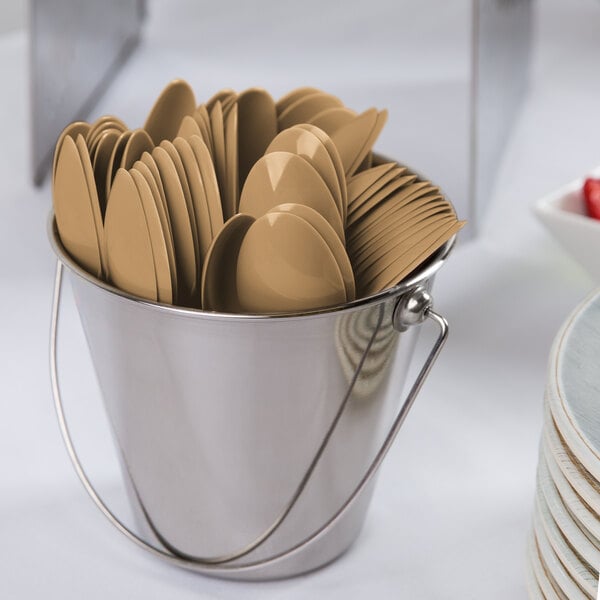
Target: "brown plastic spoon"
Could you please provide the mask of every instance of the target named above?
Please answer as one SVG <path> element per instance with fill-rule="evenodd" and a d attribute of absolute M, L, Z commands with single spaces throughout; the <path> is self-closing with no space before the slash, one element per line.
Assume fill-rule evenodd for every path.
<path fill-rule="evenodd" d="M 160 203 L 158 207 L 161 215 L 161 220 L 163 224 L 163 229 L 170 232 L 171 239 L 173 239 L 171 222 L 164 189 L 164 185 L 156 162 L 150 153 L 144 152 L 140 160 L 148 169 L 151 173 L 159 193 Z"/>
<path fill-rule="evenodd" d="M 182 187 L 176 168 L 171 158 L 165 149 L 159 146 L 154 148 L 152 156 L 156 162 L 164 188 L 166 201 L 173 235 L 178 282 L 177 287 L 179 304 L 192 304 L 197 288 L 197 269 L 195 248 L 191 222 Z"/>
<path fill-rule="evenodd" d="M 158 211 L 152 191 L 148 182 L 141 172 L 134 168 L 130 170 L 130 174 L 136 186 L 143 208 L 151 244 L 155 273 L 157 292 L 157 298 L 159 302 L 171 304 L 173 300 L 173 294 L 167 246 Z"/>
<path fill-rule="evenodd" d="M 227 221 L 213 240 L 210 247 L 203 267 L 201 285 L 202 306 L 204 310 L 228 312 L 239 312 L 239 305 L 236 278 L 238 255 L 243 239 L 251 225 L 256 221 L 253 217 L 242 214 L 238 214 Z"/>
<path fill-rule="evenodd" d="M 361 281 L 371 282 L 380 274 L 388 271 L 394 264 L 400 270 L 404 268 L 403 260 L 407 265 L 414 258 L 410 258 L 413 254 L 417 256 L 420 252 L 420 247 L 423 241 L 450 224 L 456 222 L 456 218 L 452 214 L 436 219 L 423 221 L 412 227 L 408 235 L 392 240 L 387 250 L 378 260 L 371 260 L 356 269 L 357 278 Z M 392 271 L 391 276 L 396 276 Z"/>
<path fill-rule="evenodd" d="M 348 239 L 353 243 L 357 242 L 361 240 L 366 241 L 372 236 L 399 211 L 403 211 L 406 204 L 418 198 L 428 196 L 435 196 L 439 195 L 439 188 L 433 186 L 428 182 L 415 181 L 407 184 L 391 193 L 382 201 L 369 212 L 365 214 L 348 227 Z M 380 190 L 380 196 L 386 194 L 393 185 L 393 181 L 387 189 Z"/>
<path fill-rule="evenodd" d="M 228 205 L 225 194 L 226 186 L 226 164 L 225 137 L 223 116 L 221 103 L 217 100 L 210 111 L 211 129 L 214 144 L 213 151 L 213 160 L 217 177 L 224 219 L 226 220 L 233 215 L 232 207 Z"/>
<path fill-rule="evenodd" d="M 194 135 L 198 135 L 204 137 L 199 125 L 196 119 L 192 116 L 186 115 L 183 119 L 180 126 L 178 131 L 177 136 L 187 140 Z"/>
<path fill-rule="evenodd" d="M 315 93 L 321 92 L 323 91 L 313 87 L 298 87 L 289 92 L 283 96 L 277 101 L 276 106 L 276 110 L 277 114 L 281 114 L 287 107 L 294 103 L 301 98 L 305 96 L 311 95 Z"/>
<path fill-rule="evenodd" d="M 344 282 L 346 294 L 346 301 L 353 301 L 356 296 L 355 283 L 353 271 L 348 255 L 344 246 L 330 224 L 316 211 L 305 205 L 288 203 L 277 206 L 270 210 L 269 213 L 280 212 L 288 212 L 302 218 L 313 227 L 319 233 L 326 243 L 335 259 Z"/>
<path fill-rule="evenodd" d="M 328 134 L 317 126 L 306 123 L 297 125 L 294 127 L 304 129 L 312 133 L 321 140 L 329 153 L 335 168 L 337 177 L 342 196 L 343 220 L 344 225 L 346 223 L 348 203 L 348 194 L 345 174 L 339 153 L 335 145 Z"/>
<path fill-rule="evenodd" d="M 172 161 L 175 167 L 180 185 L 184 198 L 188 214 L 188 218 L 190 223 L 194 248 L 196 267 L 197 271 L 196 276 L 196 281 L 199 282 L 201 271 L 201 254 L 199 236 L 197 228 L 197 221 L 195 213 L 195 207 L 193 202 L 190 188 L 185 169 L 180 154 L 172 142 L 165 140 L 160 145 L 161 148 L 165 149 Z M 199 293 L 199 288 L 197 285 L 194 289 Z M 199 304 L 199 296 L 197 301 Z"/>
<path fill-rule="evenodd" d="M 137 129 L 132 131 L 126 142 L 121 159 L 120 164 L 121 168 L 130 169 L 137 160 L 139 160 L 144 152 L 151 152 L 154 147 L 152 139 L 144 129 Z"/>
<path fill-rule="evenodd" d="M 217 178 L 211 156 L 206 144 L 197 136 L 193 136 L 189 141 L 197 161 L 206 195 L 206 200 L 208 208 L 211 226 L 212 235 L 213 239 L 224 225 L 224 219 Z"/>
<path fill-rule="evenodd" d="M 379 235 L 369 244 L 363 248 L 361 252 L 356 255 L 354 261 L 354 268 L 358 271 L 382 259 L 387 254 L 407 235 L 426 223 L 431 223 L 449 217 L 456 219 L 455 215 L 450 208 L 443 203 L 427 205 L 407 214 L 393 224 L 389 230 Z"/>
<path fill-rule="evenodd" d="M 279 133 L 266 149 L 265 154 L 278 151 L 284 151 L 296 154 L 307 160 L 315 169 L 323 179 L 335 201 L 342 219 L 344 218 L 343 201 L 342 194 L 335 166 L 326 147 L 315 134 L 303 128 L 293 127 Z"/>
<path fill-rule="evenodd" d="M 145 122 L 144 127 L 155 145 L 166 139 L 171 140 L 175 138 L 179 129 L 181 122 L 185 116 L 193 114 L 196 108 L 194 92 L 186 81 L 178 79 L 168 84 L 161 93 L 152 108 Z"/>
<path fill-rule="evenodd" d="M 385 270 L 381 272 L 364 286 L 363 291 L 364 295 L 370 295 L 386 289 L 398 283 L 450 239 L 465 225 L 464 221 L 454 221 L 449 224 L 445 224 L 414 244 L 409 257 L 402 256 L 396 261 L 387 266 Z"/>
<path fill-rule="evenodd" d="M 355 112 L 345 107 L 334 107 L 325 110 L 313 116 L 308 122 L 318 127 L 331 136 L 341 128 L 354 120 L 358 116 Z"/>
<path fill-rule="evenodd" d="M 103 219 L 95 182 L 93 169 L 88 149 L 83 136 L 79 134 L 76 140 L 76 146 L 80 157 L 82 170 L 87 184 L 89 200 L 92 210 L 98 243 L 100 250 L 100 255 L 102 271 L 102 277 L 106 278 L 108 275 L 108 268 L 104 235 Z"/>
<path fill-rule="evenodd" d="M 239 189 L 241 190 L 251 168 L 264 153 L 269 144 L 277 134 L 277 119 L 275 103 L 269 93 L 259 88 L 251 88 L 241 93 L 238 98 L 238 149 Z"/>
<path fill-rule="evenodd" d="M 161 196 L 165 193 L 161 191 L 162 183 L 156 180 L 156 177 L 147 163 L 140 160 L 135 163 L 132 169 L 137 170 L 146 180 L 150 188 L 152 195 L 159 217 L 161 228 L 165 242 L 168 262 L 172 300 L 175 304 L 177 300 L 177 276 L 174 245 L 172 233 L 169 222 L 167 209 L 164 200 Z M 149 154 L 145 153 L 143 157 L 148 157 L 153 161 Z"/>
<path fill-rule="evenodd" d="M 350 205 L 360 196 L 364 193 L 384 175 L 397 167 L 396 163 L 390 162 L 379 165 L 355 175 L 348 180 L 347 188 L 348 192 L 348 201 Z"/>
<path fill-rule="evenodd" d="M 351 249 L 354 255 L 368 251 L 372 247 L 377 245 L 380 240 L 388 236 L 396 235 L 399 230 L 402 230 L 406 221 L 416 215 L 429 210 L 438 210 L 445 209 L 451 211 L 450 204 L 439 195 L 432 194 L 428 194 L 407 203 L 388 217 L 378 222 L 377 227 L 370 231 L 369 235 L 364 236 L 358 240 L 349 240 L 349 249 Z"/>
<path fill-rule="evenodd" d="M 316 229 L 295 214 L 278 212 L 263 215 L 249 227 L 243 238 L 237 259 L 237 299 L 241 310 L 250 313 L 273 313 L 307 311 L 344 303 L 346 298 L 346 288 L 337 263 L 331 251 Z"/>
<path fill-rule="evenodd" d="M 282 113 L 278 115 L 278 125 L 280 131 L 299 123 L 305 123 L 310 121 L 315 116 L 330 108 L 343 107 L 343 102 L 335 96 L 322 92 L 313 93 L 302 97 L 287 107 Z"/>
<path fill-rule="evenodd" d="M 361 151 L 358 153 L 350 167 L 346 172 L 347 176 L 353 175 L 364 162 L 366 168 L 371 159 L 367 158 L 372 154 L 372 149 L 387 121 L 388 115 L 388 110 L 384 110 L 377 113 L 376 122 L 365 143 Z M 339 129 L 340 137 L 342 137 L 342 130 Z"/>
<path fill-rule="evenodd" d="M 106 185 L 105 187 L 107 196 L 110 195 L 110 191 L 112 183 L 117 171 L 120 167 L 123 154 L 129 138 L 132 134 L 132 130 L 127 130 L 120 135 L 117 141 L 114 145 L 106 172 Z"/>
<path fill-rule="evenodd" d="M 82 134 L 85 138 L 91 126 L 88 122 L 78 121 L 69 124 L 63 129 L 56 142 L 52 168 L 52 180 L 54 180 L 58 156 L 64 140 L 66 136 L 70 136 L 74 140 L 76 139 L 77 135 Z"/>
<path fill-rule="evenodd" d="M 250 172 L 241 194 L 239 211 L 258 218 L 276 205 L 290 202 L 304 204 L 316 210 L 330 223 L 342 241 L 344 240 L 344 229 L 338 208 L 326 184 L 316 170 L 304 158 L 289 152 L 274 152 L 266 155 L 257 162 Z"/>
<path fill-rule="evenodd" d="M 155 269 L 150 235 L 141 199 L 133 179 L 129 172 L 120 168 L 115 176 L 107 206 L 105 225 L 107 251 L 111 281 L 118 288 L 131 294 L 153 301 L 158 299 Z"/>
<path fill-rule="evenodd" d="M 237 94 L 234 94 L 223 100 L 221 104 L 222 104 L 223 118 L 225 122 L 230 112 L 237 103 Z"/>
<path fill-rule="evenodd" d="M 351 226 L 375 209 L 384 209 L 387 202 L 392 203 L 391 196 L 397 191 L 403 189 L 413 189 L 408 187 L 417 179 L 415 175 L 396 176 L 387 182 L 387 176 L 395 173 L 392 171 L 384 176 L 353 203 L 349 205 L 348 226 Z M 428 184 L 424 184 L 422 188 L 417 183 L 414 187 L 415 192 L 421 189 L 425 189 Z"/>
<path fill-rule="evenodd" d="M 222 89 L 214 94 L 205 104 L 207 111 L 208 109 L 209 114 L 218 101 L 222 105 L 224 101 L 228 100 L 232 97 L 236 96 L 235 90 L 231 89 Z"/>
<path fill-rule="evenodd" d="M 96 122 L 94 122 L 85 136 L 85 141 L 90 153 L 93 162 L 94 160 L 98 143 L 105 132 L 114 131 L 121 133 L 127 130 L 127 126 L 119 119 L 113 116 L 108 115 L 99 118 Z"/>
<path fill-rule="evenodd" d="M 106 184 L 108 170 L 111 156 L 120 134 L 117 130 L 110 130 L 103 134 L 99 141 L 97 146 L 93 164 L 93 169 L 101 212 L 103 219 L 105 214 L 107 201 Z"/>
<path fill-rule="evenodd" d="M 181 138 L 176 138 L 173 143 L 179 154 L 182 162 L 189 185 L 192 202 L 194 206 L 194 214 L 196 221 L 196 226 L 200 248 L 200 262 L 199 271 L 205 259 L 213 237 L 209 211 L 206 195 L 198 163 L 194 153 L 189 142 Z"/>
<path fill-rule="evenodd" d="M 202 138 L 212 156 L 214 142 L 211 130 L 210 117 L 205 104 L 199 105 L 194 113 L 193 117 L 196 121 L 200 129 Z"/>
<path fill-rule="evenodd" d="M 62 244 L 73 259 L 87 271 L 98 278 L 102 276 L 102 265 L 100 255 L 100 250 L 92 207 L 87 182 L 76 143 L 70 135 L 66 135 L 63 140 L 58 153 L 53 188 L 53 201 L 56 223 Z"/>
<path fill-rule="evenodd" d="M 238 209 L 239 199 L 238 137 L 238 105 L 234 104 L 226 116 L 224 132 L 225 136 L 225 158 L 226 162 L 225 201 L 228 208 L 228 214 L 235 215 Z"/>

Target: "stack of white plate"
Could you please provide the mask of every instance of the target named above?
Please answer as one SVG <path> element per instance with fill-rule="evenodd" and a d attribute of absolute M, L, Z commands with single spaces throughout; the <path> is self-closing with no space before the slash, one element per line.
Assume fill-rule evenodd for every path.
<path fill-rule="evenodd" d="M 600 561 L 600 295 L 596 295 L 580 305 L 569 318 L 557 336 L 550 356 L 548 381 L 544 406 L 544 426 L 541 443 L 532 533 L 528 550 L 528 584 L 531 598 L 582 600 L 597 598 Z"/>

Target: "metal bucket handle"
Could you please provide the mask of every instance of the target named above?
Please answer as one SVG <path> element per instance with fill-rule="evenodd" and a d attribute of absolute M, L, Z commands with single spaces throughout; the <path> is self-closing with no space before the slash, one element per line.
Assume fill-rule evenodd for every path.
<path fill-rule="evenodd" d="M 108 508 L 89 479 L 75 449 L 65 415 L 60 388 L 57 364 L 58 327 L 64 264 L 59 259 L 57 263 L 52 308 L 50 342 L 50 368 L 53 399 L 62 437 L 74 468 L 87 493 L 102 513 L 125 537 L 152 554 L 180 567 L 213 576 L 226 575 L 233 572 L 250 574 L 254 570 L 278 563 L 301 551 L 332 529 L 348 510 L 376 473 L 392 445 L 404 421 L 447 338 L 448 326 L 446 319 L 432 310 L 432 298 L 423 286 L 417 285 L 403 292 L 398 298 L 392 314 L 393 327 L 401 333 L 429 318 L 440 327 L 437 338 L 414 382 L 378 452 L 352 493 L 332 517 L 318 529 L 293 547 L 276 555 L 250 563 L 229 565 L 223 563 L 245 555 L 265 541 L 283 521 L 304 487 L 334 428 L 345 405 L 344 401 L 317 454 L 287 509 L 276 523 L 252 545 L 240 554 L 219 562 L 195 560 L 159 548 L 147 542 L 130 529 Z M 381 323 L 381 318 L 372 338 L 358 364 L 346 400 L 350 395 L 354 384 Z"/>

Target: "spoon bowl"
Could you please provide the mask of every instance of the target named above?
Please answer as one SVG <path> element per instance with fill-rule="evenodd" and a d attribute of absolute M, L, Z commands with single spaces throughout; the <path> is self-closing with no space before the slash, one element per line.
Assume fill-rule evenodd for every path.
<path fill-rule="evenodd" d="M 272 152 L 261 158 L 254 166 L 249 174 L 241 194 L 239 211 L 253 216 L 257 218 L 263 215 L 276 205 L 284 203 L 305 204 L 320 213 L 332 226 L 340 238 L 344 241 L 344 229 L 338 207 L 325 183 L 317 171 L 302 157 L 289 152 Z"/>
<path fill-rule="evenodd" d="M 156 146 L 165 139 L 170 140 L 175 138 L 184 117 L 193 114 L 196 108 L 196 102 L 194 92 L 186 81 L 178 79 L 168 84 L 158 97 L 145 122 L 144 128 Z"/>
<path fill-rule="evenodd" d="M 266 149 L 265 154 L 280 151 L 287 151 L 302 157 L 309 162 L 321 177 L 327 186 L 336 203 L 340 215 L 344 220 L 343 198 L 337 172 L 330 154 L 326 147 L 316 135 L 310 131 L 303 128 L 293 127 L 280 132 Z"/>
<path fill-rule="evenodd" d="M 341 304 L 346 301 L 346 288 L 336 260 L 320 234 L 302 218 L 290 213 L 278 212 L 263 215 L 251 225 L 243 238 L 237 259 L 237 300 L 242 311 L 253 313 L 270 313 L 302 311 Z"/>
<path fill-rule="evenodd" d="M 223 312 L 239 312 L 240 308 L 236 275 L 239 251 L 245 235 L 255 221 L 253 217 L 242 214 L 238 214 L 227 221 L 213 240 L 208 252 L 202 273 L 201 290 L 202 307 L 206 310 L 211 310 Z"/>

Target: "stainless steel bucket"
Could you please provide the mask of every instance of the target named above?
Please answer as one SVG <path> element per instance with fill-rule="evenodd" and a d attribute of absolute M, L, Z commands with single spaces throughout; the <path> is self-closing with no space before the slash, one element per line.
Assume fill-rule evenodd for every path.
<path fill-rule="evenodd" d="M 48 232 L 58 258 L 51 335 L 51 372 L 55 403 L 64 440 L 77 472 L 92 499 L 116 527 L 135 543 L 174 564 L 206 574 L 236 579 L 266 579 L 290 576 L 320 567 L 345 552 L 360 531 L 371 496 L 375 476 L 447 335 L 446 320 L 433 312 L 429 292 L 433 276 L 451 250 L 453 239 L 402 284 L 381 294 L 337 308 L 300 315 L 267 317 L 210 313 L 141 301 L 95 279 L 76 265 L 62 247 L 52 218 Z M 64 415 L 56 364 L 61 284 L 66 266 L 111 425 L 119 448 L 125 481 L 141 534 L 137 534 L 110 512 L 91 484 L 77 456 Z M 400 399 L 420 323 L 429 317 L 441 328 L 430 354 L 403 403 Z"/>

